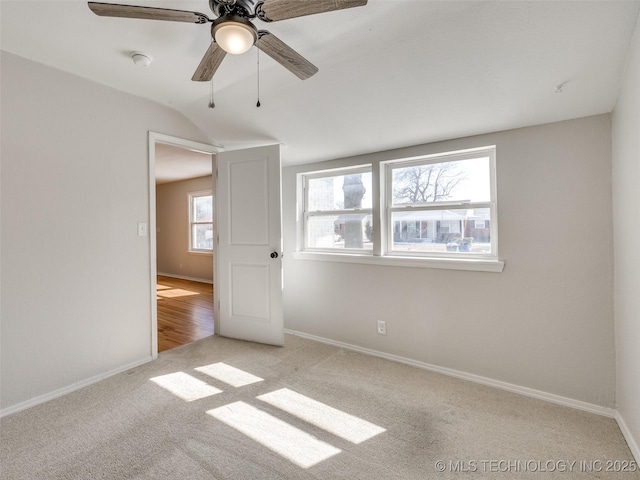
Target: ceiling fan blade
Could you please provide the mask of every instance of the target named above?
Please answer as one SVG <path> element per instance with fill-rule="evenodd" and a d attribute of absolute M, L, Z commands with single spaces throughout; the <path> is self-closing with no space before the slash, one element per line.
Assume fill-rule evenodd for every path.
<path fill-rule="evenodd" d="M 367 0 L 316 0 L 312 1 L 292 0 L 264 0 L 264 3 L 258 5 L 257 10 L 258 17 L 264 21 L 276 21 L 310 15 L 367 5 Z"/>
<path fill-rule="evenodd" d="M 94 2 L 88 2 L 88 6 L 95 14 L 100 16 L 160 20 L 183 22 L 201 24 L 212 21 L 206 15 L 197 12 L 168 9 L 127 5 L 114 4 Z"/>
<path fill-rule="evenodd" d="M 269 32 L 264 30 L 259 30 L 259 39 L 256 44 L 258 48 L 293 73 L 299 78 L 303 80 L 309 78 L 318 72 L 318 68 L 311 63 L 279 39 L 274 35 Z"/>
<path fill-rule="evenodd" d="M 193 81 L 210 81 L 225 57 L 227 53 L 215 43 L 212 42 L 201 61 L 192 78 Z"/>

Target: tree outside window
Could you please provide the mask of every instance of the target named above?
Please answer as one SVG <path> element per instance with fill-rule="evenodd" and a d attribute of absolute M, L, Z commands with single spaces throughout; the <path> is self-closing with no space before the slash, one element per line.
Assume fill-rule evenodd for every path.
<path fill-rule="evenodd" d="M 304 180 L 305 249 L 355 251 L 372 250 L 372 240 L 367 234 L 367 222 L 371 226 L 373 221 L 371 215 L 371 166 L 347 169 L 327 171 L 316 174 L 305 175 Z"/>

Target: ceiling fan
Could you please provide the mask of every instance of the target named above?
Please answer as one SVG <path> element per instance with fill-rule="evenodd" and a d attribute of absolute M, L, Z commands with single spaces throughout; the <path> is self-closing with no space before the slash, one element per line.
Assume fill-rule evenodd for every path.
<path fill-rule="evenodd" d="M 258 30 L 251 20 L 257 18 L 265 22 L 271 22 L 366 5 L 368 0 L 209 0 L 209 6 L 217 18 L 215 20 L 202 13 L 170 9 L 94 2 L 88 2 L 88 6 L 95 14 L 102 16 L 174 21 L 201 24 L 212 23 L 211 32 L 213 40 L 192 77 L 192 81 L 210 81 L 227 53 L 234 54 L 241 54 L 247 51 L 254 45 L 301 79 L 306 79 L 316 74 L 319 69 L 267 30 Z"/>

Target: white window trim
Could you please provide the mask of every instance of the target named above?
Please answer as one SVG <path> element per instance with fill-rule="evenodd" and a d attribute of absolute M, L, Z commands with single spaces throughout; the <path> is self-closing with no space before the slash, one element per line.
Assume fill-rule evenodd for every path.
<path fill-rule="evenodd" d="M 489 208 L 491 220 L 490 224 L 491 254 L 475 254 L 470 258 L 492 261 L 497 261 L 498 255 L 496 180 L 495 146 L 489 146 L 466 151 L 430 155 L 409 160 L 403 159 L 381 162 L 380 168 L 382 192 L 381 202 L 384 209 L 382 220 L 381 230 L 386 234 L 383 238 L 382 250 L 385 256 L 394 256 L 416 258 L 458 260 L 458 258 L 450 254 L 434 252 L 416 253 L 409 255 L 396 251 L 391 251 L 393 232 L 391 228 L 387 228 L 391 223 L 392 212 L 413 211 L 441 210 L 445 207 L 452 207 L 456 209 L 475 208 Z M 475 159 L 479 157 L 488 157 L 490 166 L 490 202 L 464 202 L 460 201 L 446 202 L 440 202 L 418 207 L 395 207 L 391 204 L 392 172 L 394 165 L 402 165 L 402 167 Z M 470 257 L 464 256 L 459 259 L 464 261 Z"/>
<path fill-rule="evenodd" d="M 363 254 L 358 255 L 354 254 L 332 253 L 298 251 L 293 253 L 293 258 L 297 260 L 304 260 L 338 262 L 387 266 L 445 269 L 474 271 L 495 272 L 502 272 L 504 268 L 505 262 L 500 260 L 469 259 L 465 258 L 456 259 L 448 258 L 437 259 L 435 258 L 403 257 L 398 255 L 378 256 Z"/>
<path fill-rule="evenodd" d="M 310 247 L 308 246 L 307 227 L 309 217 L 315 216 L 361 214 L 372 215 L 374 219 L 373 208 L 348 209 L 340 210 L 326 210 L 309 212 L 305 209 L 309 201 L 307 183 L 309 179 L 322 178 L 344 174 L 372 173 L 372 182 L 374 178 L 371 164 L 348 167 L 301 173 L 298 177 L 298 197 L 303 199 L 300 206 L 301 211 L 300 214 L 301 219 L 298 223 L 298 251 L 333 254 L 346 255 L 366 255 L 371 256 L 373 252 L 361 249 L 337 249 Z"/>
<path fill-rule="evenodd" d="M 371 167 L 373 206 L 371 213 L 374 221 L 374 241 L 373 252 L 363 251 L 325 251 L 305 249 L 305 209 L 306 198 L 298 204 L 296 217 L 297 229 L 296 250 L 292 255 L 295 260 L 325 261 L 390 266 L 493 272 L 502 272 L 506 263 L 498 257 L 498 231 L 496 163 L 495 145 L 476 148 L 374 162 Z M 387 226 L 389 222 L 386 201 L 386 189 L 389 182 L 386 177 L 388 169 L 387 165 L 398 163 L 405 165 L 424 164 L 425 160 L 432 159 L 433 163 L 477 158 L 480 154 L 490 158 L 490 180 L 491 202 L 474 202 L 474 206 L 479 209 L 481 205 L 491 210 L 490 234 L 492 243 L 492 254 L 484 256 L 478 255 L 457 258 L 428 253 L 420 256 L 408 256 L 398 252 L 387 252 L 391 233 Z M 306 193 L 303 183 L 305 178 L 326 176 L 329 172 L 354 171 L 358 168 L 368 169 L 368 165 L 359 165 L 352 167 L 347 167 L 299 173 L 297 177 L 297 198 L 301 200 Z M 468 205 L 458 201 L 460 206 Z"/>
<path fill-rule="evenodd" d="M 213 247 L 210 249 L 200 249 L 192 247 L 193 225 L 204 224 L 211 224 L 213 227 L 213 222 L 193 222 L 193 213 L 192 209 L 193 203 L 193 198 L 205 196 L 212 196 L 212 190 L 200 190 L 202 191 L 188 192 L 188 221 L 189 219 L 188 228 L 188 248 L 187 253 L 192 254 L 206 254 L 213 255 Z"/>
<path fill-rule="evenodd" d="M 204 256 L 212 256 L 213 254 L 213 249 L 211 250 L 196 250 L 186 251 L 187 255 Z"/>

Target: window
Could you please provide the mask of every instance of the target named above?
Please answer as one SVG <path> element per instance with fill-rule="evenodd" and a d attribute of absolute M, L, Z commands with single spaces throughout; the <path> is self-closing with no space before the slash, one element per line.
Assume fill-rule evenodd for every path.
<path fill-rule="evenodd" d="M 305 174 L 303 178 L 304 202 L 304 250 L 357 252 L 372 251 L 373 229 L 371 183 L 372 179 L 371 166 L 334 171 L 326 171 L 313 174 Z"/>
<path fill-rule="evenodd" d="M 196 252 L 213 252 L 213 203 L 211 190 L 203 192 L 197 192 L 189 194 L 189 217 L 190 221 L 189 236 L 189 251 Z"/>
<path fill-rule="evenodd" d="M 470 269 L 501 271 L 504 264 L 497 259 L 497 225 L 495 181 L 495 146 L 469 150 L 378 162 L 364 166 L 299 174 L 299 195 L 302 195 L 299 232 L 300 238 L 297 258 L 323 258 L 328 260 Z M 372 202 L 374 190 L 377 198 Z"/>
<path fill-rule="evenodd" d="M 466 153 L 440 155 L 408 160 L 393 161 L 382 164 L 385 171 L 386 224 L 390 226 L 386 240 L 385 254 L 422 257 L 468 258 L 472 257 L 495 258 L 495 234 L 491 228 L 495 215 L 495 195 L 492 195 L 493 149 L 483 149 Z"/>

